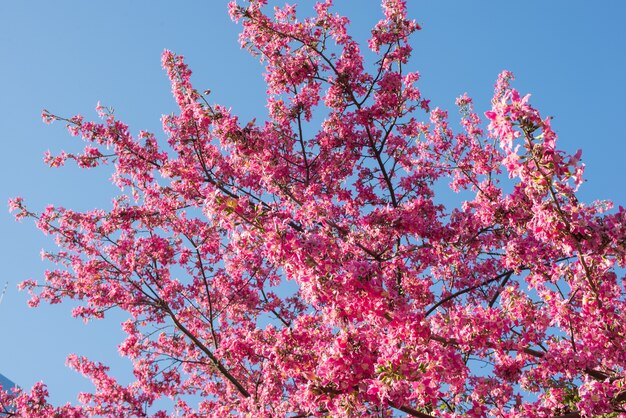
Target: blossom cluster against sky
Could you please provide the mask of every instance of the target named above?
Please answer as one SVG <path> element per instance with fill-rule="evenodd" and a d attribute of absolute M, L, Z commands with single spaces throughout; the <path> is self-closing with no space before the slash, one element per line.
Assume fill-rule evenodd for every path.
<path fill-rule="evenodd" d="M 108 182 L 109 171 L 80 172 L 70 167 L 52 170 L 42 164 L 43 152 L 76 149 L 78 144 L 59 126 L 42 125 L 39 115 L 44 107 L 59 115 L 83 114 L 88 119 L 95 118 L 96 102 L 115 108 L 119 118 L 130 124 L 132 131 L 149 130 L 163 137 L 159 119 L 176 108 L 165 73 L 160 67 L 160 53 L 166 48 L 186 56 L 197 87 L 211 89 L 213 101 L 230 107 L 245 121 L 265 115 L 262 70 L 257 61 L 239 48 L 237 38 L 239 27 L 228 20 L 225 1 L 191 1 L 175 5 L 168 1 L 55 2 L 34 1 L 30 2 L 0 2 L 0 44 L 2 92 L 0 96 L 0 139 L 2 146 L 0 201 L 19 195 L 35 210 L 52 203 L 76 209 L 108 207 L 115 190 Z M 411 67 L 422 72 L 421 88 L 433 105 L 453 110 L 454 99 L 465 92 L 475 98 L 477 110 L 487 110 L 497 74 L 507 68 L 516 74 L 515 88 L 533 94 L 531 100 L 543 113 L 556 116 L 552 125 L 559 135 L 559 146 L 571 152 L 582 147 L 588 182 L 581 188 L 585 200 L 608 198 L 622 205 L 626 203 L 624 159 L 626 152 L 626 135 L 621 128 L 626 94 L 626 27 L 621 20 L 626 11 L 626 3 L 616 0 L 593 2 L 564 0 L 513 2 L 462 2 L 451 0 L 410 0 L 409 11 L 424 28 L 412 41 L 415 48 Z M 90 383 L 63 365 L 69 352 L 104 361 L 123 376 L 128 373 L 128 362 L 117 355 L 116 346 L 122 337 L 118 324 L 124 319 L 113 314 L 106 320 L 86 325 L 70 317 L 68 304 L 30 309 L 26 305 L 27 295 L 16 291 L 16 284 L 27 278 L 40 279 L 47 266 L 38 258 L 41 248 L 53 249 L 53 244 L 29 223 L 15 223 L 10 214 L 0 212 L 2 272 L 0 286 L 10 283 L 0 309 L 0 372 L 25 388 L 42 379 L 48 383 L 53 403 L 75 402 L 75 392 L 90 389 Z M 380 15 L 378 1 L 361 2 L 337 0 L 338 10 L 350 16 L 357 39 L 365 39 Z M 312 1 L 302 1 L 304 9 Z"/>

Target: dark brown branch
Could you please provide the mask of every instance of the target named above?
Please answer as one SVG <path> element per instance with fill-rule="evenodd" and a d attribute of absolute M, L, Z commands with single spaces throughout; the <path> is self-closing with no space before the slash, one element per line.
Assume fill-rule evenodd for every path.
<path fill-rule="evenodd" d="M 450 295 L 436 303 L 425 313 L 426 317 L 435 311 L 438 307 L 447 302 L 459 296 L 472 291 L 493 282 L 512 275 L 513 271 L 509 270 L 494 277 L 486 280 L 478 284 L 458 291 Z"/>
<path fill-rule="evenodd" d="M 489 307 L 493 307 L 495 304 L 498 298 L 502 292 L 504 288 L 512 276 L 512 270 L 509 274 L 505 275 L 496 292 L 491 300 L 489 304 Z"/>
<path fill-rule="evenodd" d="M 408 414 L 415 417 L 422 418 L 434 418 L 434 417 L 425 413 L 416 410 L 407 406 L 398 406 L 393 403 L 389 403 L 390 406 L 395 409 L 399 410 Z"/>
<path fill-rule="evenodd" d="M 161 302 L 161 308 L 170 316 L 176 327 L 188 337 L 201 351 L 205 353 L 223 376 L 234 385 L 237 390 L 246 398 L 250 397 L 250 394 L 243 386 L 221 363 L 215 356 L 208 347 L 207 347 L 190 331 L 182 324 L 168 306 Z"/>

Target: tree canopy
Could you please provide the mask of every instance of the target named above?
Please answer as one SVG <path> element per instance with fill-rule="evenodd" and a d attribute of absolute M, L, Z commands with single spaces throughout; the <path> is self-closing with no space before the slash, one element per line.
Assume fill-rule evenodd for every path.
<path fill-rule="evenodd" d="M 64 122 L 71 134 L 87 141 L 83 152 L 46 156 L 47 163 L 55 168 L 71 161 L 86 169 L 108 164 L 120 191 L 111 209 L 80 212 L 52 205 L 37 213 L 17 197 L 9 203 L 17 218 L 34 218 L 40 230 L 54 237 L 59 249 L 43 256 L 59 267 L 47 272 L 42 282 L 28 280 L 21 285 L 32 293 L 31 305 L 79 300 L 74 316 L 99 319 L 113 308 L 127 313 L 120 353 L 132 360 L 135 382 L 120 385 L 104 365 L 74 354 L 67 363 L 93 381 L 96 391 L 79 395 L 79 405 L 50 406 L 45 385 L 0 395 L 1 416 L 249 416 L 253 417 L 392 416 L 399 413 L 417 417 L 584 417 L 625 414 L 626 302 L 621 270 L 626 262 L 626 211 L 607 202 L 581 203 L 575 195 L 584 178 L 580 151 L 571 156 L 558 149 L 552 123 L 512 86 L 513 74 L 503 70 L 496 82 L 491 109 L 479 116 L 467 94 L 456 99 L 461 126 L 455 130 L 445 109 L 433 108 L 420 91 L 419 73 L 406 70 L 412 52 L 410 38 L 421 27 L 407 15 L 404 0 L 382 0 L 383 19 L 373 28 L 367 45 L 358 44 L 347 31 L 348 19 L 333 12 L 331 0 L 316 3 L 314 11 L 301 19 L 289 4 L 268 14 L 264 0 L 229 5 L 230 16 L 242 25 L 241 44 L 265 64 L 267 116 L 244 122 L 192 85 L 183 57 L 166 50 L 161 58 L 180 112 L 163 117 L 164 139 L 143 131 L 136 135 L 110 109 L 99 105 L 97 121 L 42 112 L 45 123 Z M 447 186 L 459 195 L 460 205 L 440 198 Z M 161 398 L 172 399 L 172 408 L 157 410 Z M 363 58 L 366 47 L 375 58 L 372 63 Z"/>

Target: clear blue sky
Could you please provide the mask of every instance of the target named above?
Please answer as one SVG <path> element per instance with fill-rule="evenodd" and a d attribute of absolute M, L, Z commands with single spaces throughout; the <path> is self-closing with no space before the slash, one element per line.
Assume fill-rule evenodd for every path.
<path fill-rule="evenodd" d="M 49 170 L 42 163 L 43 152 L 76 149 L 76 140 L 65 133 L 60 124 L 50 127 L 40 122 L 40 111 L 45 108 L 64 117 L 80 113 L 93 120 L 97 101 L 115 108 L 119 117 L 130 124 L 132 131 L 149 130 L 163 137 L 159 117 L 175 110 L 167 79 L 160 65 L 160 55 L 165 47 L 185 56 L 194 73 L 193 80 L 199 90 L 212 89 L 212 100 L 231 107 L 244 121 L 265 114 L 262 67 L 237 45 L 239 27 L 230 21 L 226 12 L 227 0 L 174 2 L 161 0 L 127 1 L 31 1 L 0 1 L 0 139 L 2 146 L 0 205 L 12 196 L 21 196 L 36 210 L 50 203 L 82 210 L 108 206 L 115 190 L 107 182 L 109 171 Z M 412 39 L 415 48 L 412 68 L 421 70 L 423 92 L 436 105 L 453 110 L 454 98 L 466 91 L 475 98 L 479 111 L 486 111 L 497 75 L 504 68 L 515 72 L 519 91 L 532 93 L 532 101 L 546 115 L 554 115 L 553 125 L 560 137 L 560 147 L 572 152 L 582 147 L 587 181 L 580 194 L 586 200 L 607 198 L 626 206 L 624 157 L 626 153 L 626 135 L 623 128 L 626 93 L 626 5 L 625 1 L 539 0 L 513 1 L 410 0 L 410 13 L 424 28 Z M 123 338 L 118 328 L 121 316 L 85 325 L 69 316 L 69 304 L 27 309 L 27 295 L 16 291 L 16 284 L 26 278 L 40 279 L 46 267 L 38 258 L 41 248 L 54 248 L 50 240 L 37 231 L 31 221 L 16 224 L 8 213 L 0 211 L 1 249 L 0 289 L 7 280 L 10 286 L 0 307 L 0 372 L 25 388 L 40 380 L 46 381 L 54 403 L 74 402 L 77 391 L 90 389 L 89 382 L 64 366 L 66 356 L 72 352 L 109 363 L 125 380 L 128 376 L 128 363 L 117 355 L 116 346 Z M 335 0 L 340 9 L 348 13 L 361 40 L 368 36 L 368 26 L 380 19 L 377 0 Z M 300 1 L 304 7 L 314 2 Z"/>

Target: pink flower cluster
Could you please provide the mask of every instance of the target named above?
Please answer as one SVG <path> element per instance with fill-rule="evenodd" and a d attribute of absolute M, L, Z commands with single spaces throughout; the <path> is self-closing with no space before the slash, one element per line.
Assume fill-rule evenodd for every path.
<path fill-rule="evenodd" d="M 46 402 L 46 387 L 38 383 L 31 392 L 1 393 L 0 402 L 6 413 L 27 416 L 252 416 L 256 417 L 389 416 L 398 411 L 414 417 L 587 417 L 625 413 L 626 301 L 621 269 L 626 265 L 626 210 L 599 203 L 584 204 L 575 197 L 582 180 L 581 152 L 571 156 L 559 150 L 551 121 L 510 85 L 513 75 L 504 71 L 498 79 L 486 130 L 468 95 L 459 97 L 460 127 L 456 128 L 447 111 L 432 106 L 419 90 L 419 73 L 405 70 L 411 54 L 410 38 L 421 27 L 407 16 L 404 0 L 382 0 L 383 18 L 372 30 L 369 45 L 377 60 L 368 63 L 348 31 L 350 20 L 333 12 L 331 0 L 317 3 L 311 16 L 299 19 L 296 7 L 287 5 L 267 14 L 264 0 L 251 0 L 244 5 L 230 4 L 231 17 L 242 24 L 241 44 L 265 64 L 268 115 L 265 123 L 245 122 L 192 87 L 190 71 L 182 57 L 165 50 L 162 61 L 180 112 L 163 118 L 166 142 L 145 131 L 136 136 L 106 108 L 98 104 L 99 123 L 77 116 L 66 119 L 44 111 L 44 122 L 61 121 L 86 143 L 83 153 L 46 154 L 46 162 L 54 168 L 72 160 L 84 169 L 109 164 L 120 193 L 111 210 L 75 211 L 51 205 L 41 213 L 30 212 L 19 197 L 9 203 L 17 218 L 34 217 L 40 230 L 53 237 L 60 251 L 42 255 L 57 266 L 41 282 L 27 281 L 22 285 L 33 294 L 32 304 L 75 299 L 74 315 L 90 320 L 120 308 L 129 316 L 122 326 L 127 336 L 118 351 L 132 361 L 135 380 L 125 386 L 116 381 L 105 366 L 72 354 L 67 362 L 94 382 L 94 393 L 80 395 L 78 406 L 53 407 Z M 440 203 L 441 183 L 466 199 L 459 205 Z M 158 399 L 171 399 L 171 409 L 158 410 Z"/>

